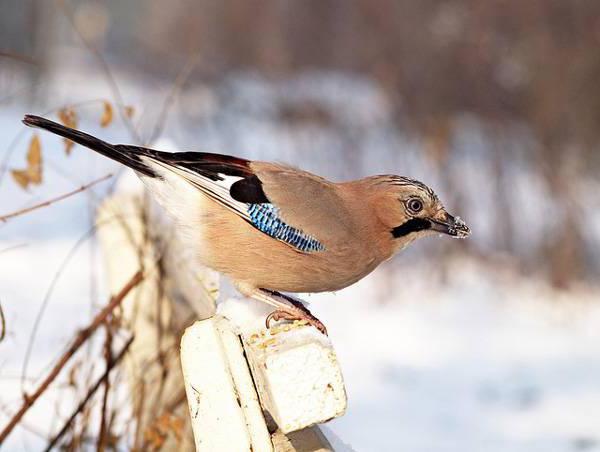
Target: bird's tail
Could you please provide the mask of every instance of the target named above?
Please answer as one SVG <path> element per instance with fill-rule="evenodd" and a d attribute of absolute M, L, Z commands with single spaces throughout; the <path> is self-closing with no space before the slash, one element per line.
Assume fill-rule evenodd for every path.
<path fill-rule="evenodd" d="M 154 177 L 154 172 L 140 159 L 141 153 L 136 151 L 136 149 L 142 150 L 142 148 L 136 148 L 135 146 L 115 145 L 108 143 L 93 136 L 78 130 L 64 126 L 56 122 L 34 115 L 24 115 L 23 123 L 28 126 L 43 129 L 68 139 L 76 143 L 93 150 L 107 157 L 146 175 Z"/>

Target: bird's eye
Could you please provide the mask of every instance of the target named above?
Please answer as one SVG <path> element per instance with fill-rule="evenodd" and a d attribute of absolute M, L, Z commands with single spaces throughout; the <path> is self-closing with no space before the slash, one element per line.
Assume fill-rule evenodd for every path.
<path fill-rule="evenodd" d="M 423 208 L 423 203 L 420 199 L 416 198 L 412 198 L 408 200 L 406 204 L 407 208 L 411 213 L 415 214 L 420 212 Z"/>

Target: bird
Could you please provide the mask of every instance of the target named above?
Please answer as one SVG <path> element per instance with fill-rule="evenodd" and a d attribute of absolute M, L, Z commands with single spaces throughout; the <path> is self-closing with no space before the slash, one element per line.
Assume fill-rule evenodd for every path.
<path fill-rule="evenodd" d="M 200 263 L 229 277 L 241 295 L 267 303 L 276 309 L 265 318 L 268 329 L 272 321 L 301 320 L 327 335 L 326 328 L 293 293 L 312 293 L 337 291 L 355 283 L 416 240 L 431 235 L 445 235 L 455 238 L 466 238 L 472 232 L 462 219 L 449 214 L 434 191 L 422 182 L 405 176 L 377 175 L 344 182 L 333 182 L 312 173 L 284 164 L 252 160 L 228 155 L 203 152 L 165 152 L 135 145 L 111 144 L 91 135 L 39 116 L 26 114 L 22 122 L 28 126 L 46 130 L 95 151 L 132 169 L 171 217 Z"/>

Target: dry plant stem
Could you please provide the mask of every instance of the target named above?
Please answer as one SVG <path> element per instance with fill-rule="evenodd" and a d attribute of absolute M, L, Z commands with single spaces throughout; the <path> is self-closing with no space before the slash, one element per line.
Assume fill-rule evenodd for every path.
<path fill-rule="evenodd" d="M 5 154 L 0 165 L 0 183 L 2 182 L 5 174 L 6 174 L 8 167 L 8 163 L 17 145 L 21 139 L 25 136 L 26 130 L 24 127 L 13 139 L 10 143 L 6 149 Z"/>
<path fill-rule="evenodd" d="M 27 208 L 23 209 L 4 215 L 0 216 L 0 221 L 5 222 L 10 219 L 53 204 L 63 200 L 74 195 L 82 192 L 97 184 L 106 180 L 113 176 L 112 174 L 108 174 L 87 184 L 83 185 L 77 189 L 52 199 L 43 202 Z"/>
<path fill-rule="evenodd" d="M 151 135 L 146 144 L 152 144 L 160 135 L 166 124 L 167 117 L 176 95 L 181 89 L 194 70 L 199 60 L 199 53 L 196 53 L 188 59 L 188 61 L 176 78 L 170 91 L 164 101 L 161 111 Z"/>
<path fill-rule="evenodd" d="M 137 451 L 141 450 L 140 445 L 143 440 L 142 424 L 143 414 L 143 409 L 146 402 L 146 387 L 145 383 L 142 379 L 139 383 L 139 398 L 135 412 L 135 418 L 137 421 L 135 426 L 133 451 Z"/>
<path fill-rule="evenodd" d="M 0 51 L 0 57 L 11 59 L 24 63 L 25 63 L 37 66 L 38 62 L 32 58 L 28 56 L 4 51 Z"/>
<path fill-rule="evenodd" d="M 106 442 L 108 435 L 110 431 L 107 432 L 107 414 L 108 398 L 110 391 L 110 386 L 109 371 L 113 367 L 112 344 L 112 337 L 111 322 L 110 318 L 104 322 L 106 333 L 106 337 L 104 347 L 105 360 L 106 364 L 106 369 L 103 381 L 104 389 L 101 412 L 100 419 L 100 425 L 97 446 L 97 451 L 102 452 L 105 450 Z"/>
<path fill-rule="evenodd" d="M 182 389 L 177 397 L 170 403 L 165 406 L 165 408 L 161 414 L 157 414 L 154 419 L 153 423 L 157 421 L 162 415 L 169 414 L 174 414 L 175 410 L 188 399 L 187 398 L 185 391 L 185 389 Z M 149 441 L 145 438 L 141 447 L 134 450 L 149 450 L 150 448 Z"/>
<path fill-rule="evenodd" d="M 32 395 L 23 394 L 24 400 L 22 406 L 12 418 L 4 429 L 0 433 L 0 444 L 2 444 L 6 438 L 25 414 L 56 378 L 68 361 L 72 358 L 75 353 L 89 338 L 95 331 L 106 319 L 117 306 L 119 306 L 127 294 L 143 280 L 143 273 L 139 270 L 116 296 L 112 297 L 110 301 L 94 318 L 90 325 L 79 332 L 70 346 L 64 353 L 48 375 L 35 391 Z"/>
<path fill-rule="evenodd" d="M 78 239 L 65 258 L 61 263 L 59 268 L 55 274 L 51 283 L 45 295 L 41 305 L 34 321 L 27 346 L 24 356 L 21 374 L 22 376 L 21 387 L 24 392 L 24 382 L 27 376 L 28 367 L 29 361 L 38 329 L 47 307 L 54 289 L 58 281 L 64 270 L 81 245 L 92 236 L 98 227 L 102 226 L 102 224 L 94 225 L 94 226 Z"/>
<path fill-rule="evenodd" d="M 124 110 L 124 103 L 122 95 L 118 86 L 106 61 L 98 49 L 88 40 L 77 26 L 74 17 L 73 11 L 65 0 L 57 0 L 57 4 L 62 8 L 66 18 L 67 18 L 73 28 L 82 41 L 86 48 L 95 56 L 101 67 L 106 77 L 111 89 L 120 116 L 127 129 L 128 129 L 134 141 L 141 144 L 141 138 L 138 132 Z"/>
<path fill-rule="evenodd" d="M 104 373 L 90 388 L 84 397 L 60 430 L 50 441 L 45 451 L 50 451 L 68 430 L 74 420 L 83 410 L 89 401 L 105 380 L 107 380 L 112 369 L 115 368 L 126 354 L 135 337 L 131 337 L 112 361 L 110 367 L 107 367 Z"/>
<path fill-rule="evenodd" d="M 0 304 L 0 329 L 1 327 L 0 336 L 0 341 L 1 343 L 4 339 L 6 334 L 6 325 L 5 318 L 1 303 Z"/>

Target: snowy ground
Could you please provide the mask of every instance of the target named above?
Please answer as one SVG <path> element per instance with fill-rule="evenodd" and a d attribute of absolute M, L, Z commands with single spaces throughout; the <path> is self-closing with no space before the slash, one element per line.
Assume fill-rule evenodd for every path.
<path fill-rule="evenodd" d="M 359 451 L 547 451 L 600 450 L 600 307 L 597 302 L 598 294 L 592 292 L 560 296 L 537 284 L 497 275 L 467 263 L 464 269 L 458 270 L 443 287 L 426 287 L 424 269 L 399 271 L 380 305 L 375 305 L 370 294 L 373 287 L 382 288 L 377 274 L 336 295 L 319 296 L 316 310 L 327 322 L 343 367 L 350 397 L 348 415 L 331 423 L 332 430 Z M 407 285 L 406 280 L 419 282 Z"/>
<path fill-rule="evenodd" d="M 445 281 L 431 283 L 430 266 L 414 265 L 406 254 L 397 266 L 387 265 L 356 285 L 338 293 L 307 296 L 315 313 L 326 322 L 343 368 L 349 399 L 348 414 L 328 424 L 331 431 L 357 451 L 461 452 L 466 451 L 564 452 L 600 450 L 600 313 L 599 292 L 587 287 L 561 294 L 550 290 L 543 282 L 527 280 L 506 270 L 487 268 L 467 258 L 454 261 Z M 57 269 L 79 238 L 85 235 L 91 224 L 94 201 L 87 193 L 0 226 L 0 298 L 6 314 L 9 336 L 0 346 L 0 391 L 2 402 L 18 401 L 22 357 L 34 317 Z M 93 293 L 101 304 L 106 297 L 101 278 L 90 278 L 93 249 L 87 241 L 75 254 L 57 284 L 35 345 L 30 374 L 37 375 L 58 353 L 73 333 L 89 319 Z M 60 153 L 60 140 L 43 136 L 48 182 L 26 195 L 7 178 L 0 183 L 0 214 L 70 190 L 115 168 L 112 164 L 78 148 L 68 160 Z M 204 129 L 202 149 L 228 152 L 241 146 L 264 158 L 278 154 L 281 161 L 308 162 L 304 167 L 341 178 L 343 170 L 327 166 L 328 156 L 319 153 L 301 156 L 291 143 L 278 149 L 290 136 L 274 138 L 268 146 L 262 136 L 279 133 L 271 128 L 242 139 L 239 128 L 253 129 L 258 123 L 248 123 L 237 128 L 228 145 L 215 139 L 219 131 Z M 0 146 L 4 150 L 19 128 L 19 120 L 25 108 L 0 109 Z M 27 419 L 44 430 L 57 418 L 52 402 L 44 398 Z M 41 442 L 33 435 L 20 429 L 2 450 L 37 450 Z M 390 166 L 389 172 L 395 172 L 399 160 L 366 162 L 361 172 L 380 172 L 375 166 Z M 85 128 L 126 141 L 123 129 L 101 130 L 88 121 Z M 11 160 L 13 167 L 23 163 L 28 134 Z M 434 239 L 414 246 L 429 249 L 439 246 Z M 332 137 L 317 134 L 323 141 L 316 144 L 325 149 Z M 110 183 L 96 189 L 99 197 Z M 0 413 L 0 426 L 8 418 Z M 400 160 L 411 157 L 409 151 Z"/>

